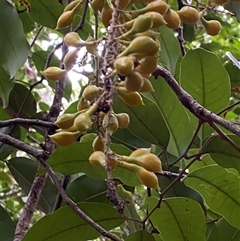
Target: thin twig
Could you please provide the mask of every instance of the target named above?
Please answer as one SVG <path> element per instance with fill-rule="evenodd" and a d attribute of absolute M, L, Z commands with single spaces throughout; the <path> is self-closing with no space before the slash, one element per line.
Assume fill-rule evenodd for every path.
<path fill-rule="evenodd" d="M 41 164 L 44 166 L 47 172 L 53 181 L 55 185 L 63 199 L 76 214 L 77 214 L 102 235 L 109 238 L 114 241 L 121 241 L 121 240 L 103 228 L 99 225 L 92 219 L 83 212 L 77 205 L 77 204 L 70 199 L 59 181 L 56 175 L 49 164 L 43 159 L 40 159 Z"/>
<path fill-rule="evenodd" d="M 29 154 L 37 159 L 42 157 L 44 154 L 44 152 L 33 147 L 27 144 L 8 135 L 4 134 L 0 132 L 0 142 L 14 147 Z"/>
<path fill-rule="evenodd" d="M 220 125 L 238 136 L 240 136 L 240 128 L 236 125 L 225 120 L 219 116 L 213 113 L 198 103 L 193 97 L 180 87 L 180 86 L 171 73 L 167 70 L 160 66 L 158 66 L 156 72 L 155 70 L 154 76 L 156 77 L 160 76 L 164 78 L 165 80 L 175 93 L 183 105 L 192 113 L 199 119 L 205 122 L 214 122 Z"/>
<path fill-rule="evenodd" d="M 48 128 L 57 128 L 57 127 L 54 123 L 47 121 L 45 121 L 37 119 L 29 119 L 19 118 L 15 118 L 13 119 L 2 121 L 0 121 L 0 128 L 3 127 L 15 125 L 28 126 L 38 126 Z"/>

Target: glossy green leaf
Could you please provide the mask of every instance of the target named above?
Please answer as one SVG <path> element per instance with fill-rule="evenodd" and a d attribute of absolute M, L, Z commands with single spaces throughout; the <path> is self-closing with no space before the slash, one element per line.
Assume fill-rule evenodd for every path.
<path fill-rule="evenodd" d="M 221 218 L 216 222 L 215 222 L 209 235 L 207 241 L 215 241 L 219 240 L 230 241 L 239 241 L 240 239 L 240 230 L 230 225 L 225 219 Z"/>
<path fill-rule="evenodd" d="M 240 228 L 240 196 L 239 194 L 240 178 L 234 174 L 217 165 L 212 165 L 210 166 L 204 167 L 191 173 L 184 179 L 184 183 L 189 186 L 198 191 L 203 197 L 208 207 L 213 211 L 223 216 L 229 223 L 235 227 Z"/>
<path fill-rule="evenodd" d="M 204 107 L 215 113 L 223 109 L 228 106 L 230 97 L 230 83 L 229 76 L 226 70 L 223 66 L 219 58 L 214 54 L 203 49 L 198 48 L 187 52 L 182 61 L 181 65 L 180 82 L 182 87 L 186 91 L 191 95 Z M 202 139 L 211 133 L 212 129 L 207 126 L 203 126 L 201 136 Z"/>
<path fill-rule="evenodd" d="M 159 77 L 156 81 L 153 77 L 151 82 L 153 86 L 156 91 L 152 93 L 148 93 L 146 96 L 156 103 L 159 111 L 163 117 L 168 129 L 170 134 L 170 138 L 169 143 L 167 147 L 167 151 L 173 155 L 178 156 L 182 154 L 185 150 L 189 143 L 192 137 L 193 133 L 193 124 L 190 120 L 184 108 L 170 87 L 169 87 L 164 79 Z M 159 121 L 153 123 L 155 130 L 159 128 L 158 125 Z M 162 138 L 161 134 L 159 138 Z"/>
<path fill-rule="evenodd" d="M 6 108 L 9 102 L 9 99 L 10 93 L 14 86 L 14 80 L 12 79 L 10 79 L 10 77 L 2 67 L 0 65 L 0 74 L 1 78 L 0 83 L 0 105 L 4 108 Z"/>
<path fill-rule="evenodd" d="M 204 153 L 209 153 L 214 161 L 221 166 L 225 168 L 235 168 L 239 173 L 240 175 L 240 152 L 233 147 L 229 142 L 218 137 L 216 137 L 209 142 L 207 146 L 204 150 Z M 240 142 L 240 141 L 239 137 L 234 135 L 230 135 L 229 138 L 239 146 Z"/>
<path fill-rule="evenodd" d="M 206 240 L 205 236 L 206 228 L 206 222 L 205 217 L 203 211 L 198 203 L 191 199 L 185 198 L 168 198 L 163 200 L 160 207 L 155 210 L 151 216 L 151 220 L 153 224 L 161 233 L 160 235 L 163 241 L 198 241 L 202 241 Z M 151 197 L 148 199 L 149 205 L 149 209 L 152 210 L 156 205 L 158 201 L 156 198 Z"/>
<path fill-rule="evenodd" d="M 142 230 L 140 231 L 138 231 L 131 234 L 124 240 L 126 241 L 155 241 L 155 239 L 153 235 L 146 231 Z"/>
<path fill-rule="evenodd" d="M 93 239 L 99 237 L 100 233 L 87 223 L 81 218 L 68 206 L 64 206 L 53 213 L 45 216 L 35 223 L 26 234 L 22 240 L 23 241 L 48 241 L 52 240 L 63 241 L 67 240 L 70 241 L 76 241 L 76 237 L 78 241 L 85 241 Z M 93 203 L 79 203 L 78 207 L 87 215 L 106 230 L 110 230 L 114 228 L 119 226 L 124 221 L 121 216 L 114 207 L 105 204 L 97 203 L 91 202 Z"/>
<path fill-rule="evenodd" d="M 125 104 L 119 99 L 115 99 L 113 107 L 116 113 L 124 112 L 128 114 L 130 118 L 130 122 L 128 128 L 133 134 L 142 139 L 150 143 L 162 146 L 164 148 L 166 148 L 169 140 L 169 132 L 167 128 L 164 120 L 158 108 L 154 102 L 143 96 L 144 105 L 138 106 L 134 106 L 130 107 Z M 154 115 L 151 114 L 154 113 Z"/>
<path fill-rule="evenodd" d="M 2 133 L 8 135 L 9 135 L 14 138 L 19 139 L 21 138 L 21 134 L 19 126 L 16 126 L 12 127 L 6 127 L 0 128 L 0 133 Z M 15 149 L 13 146 L 5 144 L 1 142 L 0 143 L 0 160 L 4 160 L 5 159 L 11 154 L 12 154 Z"/>
<path fill-rule="evenodd" d="M 46 61 L 46 60 L 48 57 L 50 53 L 50 51 L 37 51 L 32 54 L 32 59 L 38 71 L 42 70 L 43 71 L 45 67 Z M 50 64 L 49 62 L 49 66 L 55 66 L 59 67 L 60 63 L 60 60 L 57 58 L 58 57 L 54 55 L 51 59 Z"/>
<path fill-rule="evenodd" d="M 143 147 L 147 148 L 151 147 L 150 143 L 145 141 L 132 133 L 128 128 L 123 128 L 125 129 L 118 129 L 117 132 L 114 133 L 111 138 L 114 143 L 117 143 L 125 145 L 127 147 L 132 148 L 130 149 L 135 148 Z"/>
<path fill-rule="evenodd" d="M 89 156 L 93 153 L 92 144 L 92 140 L 87 142 L 75 143 L 67 147 L 59 147 L 51 156 L 48 161 L 52 167 L 54 171 L 61 173 L 65 175 L 69 175 L 81 172 L 85 173 L 93 178 L 100 179 L 105 179 L 107 176 L 106 171 L 103 167 L 99 167 L 93 166 L 89 163 Z M 139 185 L 140 181 L 134 172 L 124 169 L 120 167 L 115 168 L 112 173 L 113 177 L 117 178 L 127 185 L 132 186 Z M 117 154 L 128 155 L 132 152 L 129 149 L 122 145 L 116 144 L 112 144 L 111 147 L 112 151 L 116 152 Z M 39 175 L 45 173 L 44 169 L 39 170 Z M 68 154 L 71 153 L 71 155 Z"/>
<path fill-rule="evenodd" d="M 32 160 L 24 157 L 17 157 L 10 159 L 7 165 L 12 175 L 17 182 L 27 195 L 30 189 L 36 173 L 39 166 L 38 162 Z M 57 191 L 55 187 L 52 183 L 49 178 L 48 178 L 43 189 L 40 199 L 38 204 L 40 209 L 46 213 L 52 212 L 52 211 L 57 194 Z"/>
<path fill-rule="evenodd" d="M 0 25 L 1 32 L 0 39 L 0 67 L 2 67 L 10 77 L 8 78 L 11 79 L 14 77 L 21 66 L 23 65 L 27 58 L 30 50 L 29 45 L 25 37 L 23 29 L 22 23 L 15 8 L 7 1 L 1 1 L 0 14 L 0 20 L 1 18 Z"/>
<path fill-rule="evenodd" d="M 122 185 L 118 185 L 116 188 L 117 194 L 121 202 L 122 201 L 123 201 L 125 205 L 124 206 L 123 212 L 126 217 L 128 217 L 128 219 L 126 220 L 128 228 L 129 233 L 133 233 L 137 231 L 142 230 L 142 224 L 140 223 L 141 219 L 138 214 L 136 208 L 136 204 L 133 199 L 133 194 L 129 191 L 126 190 Z M 141 240 L 140 238 L 139 240 Z"/>
<path fill-rule="evenodd" d="M 46 27 L 48 27 L 52 29 L 55 29 L 57 24 L 57 21 L 60 15 L 62 14 L 63 10 L 64 7 L 57 1 L 41 0 L 36 1 L 34 0 L 28 0 L 28 1 L 30 5 L 29 16 L 36 22 Z"/>
<path fill-rule="evenodd" d="M 189 168 L 189 171 L 192 172 L 201 168 L 207 166 L 211 165 L 216 164 L 213 159 L 212 159 L 210 155 L 206 155 L 202 157 L 201 160 L 198 160 L 193 163 Z M 189 161 L 185 162 L 188 163 L 189 163 Z"/>
<path fill-rule="evenodd" d="M 85 201 L 92 202 L 98 202 L 109 203 L 109 199 L 107 199 L 107 189 L 106 182 L 103 180 L 99 180 L 91 178 L 90 177 L 86 175 L 82 175 L 76 179 L 67 186 L 66 191 L 69 197 L 75 202 L 81 202 Z"/>
<path fill-rule="evenodd" d="M 160 58 L 160 63 L 172 73 L 173 76 L 175 73 L 176 66 L 178 61 L 181 56 L 180 46 L 179 43 L 174 35 L 173 31 L 165 26 L 162 26 L 160 29 L 160 33 L 159 40 L 161 45 Z M 171 46 L 170 48 L 168 47 Z"/>
<path fill-rule="evenodd" d="M 182 61 L 181 68 L 181 74 L 180 76 L 181 86 L 190 94 L 202 105 L 213 112 L 217 112 L 221 110 L 226 107 L 229 103 L 230 93 L 230 86 L 229 77 L 227 72 L 223 66 L 219 58 L 214 54 L 210 52 L 206 51 L 202 49 L 196 49 L 194 50 L 190 50 L 184 57 Z"/>
<path fill-rule="evenodd" d="M 0 205 L 0 240 L 3 241 L 12 241 L 14 238 L 15 224 L 11 219 L 6 210 Z"/>
<path fill-rule="evenodd" d="M 35 27 L 35 24 L 33 20 L 32 20 L 27 12 L 28 11 L 24 11 L 19 13 L 19 18 L 20 16 L 23 26 L 24 32 L 27 33 L 31 32 Z"/>
<path fill-rule="evenodd" d="M 21 107 L 21 112 L 19 113 L 19 117 L 26 118 L 33 116 L 36 112 L 36 102 L 34 98 L 32 93 L 29 93 L 29 89 L 23 85 L 18 83 L 15 83 L 14 87 L 10 93 L 9 104 L 7 107 L 8 113 L 11 113 L 11 116 L 15 116 L 20 110 Z M 26 98 L 27 96 L 27 100 Z"/>

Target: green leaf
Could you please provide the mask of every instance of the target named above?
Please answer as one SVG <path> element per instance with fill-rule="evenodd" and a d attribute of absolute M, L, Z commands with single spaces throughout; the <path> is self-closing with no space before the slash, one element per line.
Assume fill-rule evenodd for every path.
<path fill-rule="evenodd" d="M 227 72 L 223 66 L 219 58 L 214 54 L 205 50 L 201 49 L 195 49 L 189 51 L 184 57 L 181 64 L 181 72 L 180 76 L 181 86 L 198 101 L 201 105 L 215 113 L 221 110 L 226 107 L 229 103 L 230 93 L 230 84 L 229 77 Z"/>
<path fill-rule="evenodd" d="M 168 128 L 170 134 L 170 138 L 169 143 L 167 147 L 167 151 L 173 155 L 178 156 L 182 154 L 185 150 L 189 143 L 192 137 L 193 133 L 193 123 L 191 123 L 189 118 L 184 108 L 180 102 L 171 88 L 167 85 L 166 81 L 162 78 L 158 78 L 157 80 L 152 79 L 151 82 L 156 92 L 146 94 L 146 96 L 156 103 L 159 111 L 163 117 L 166 124 Z M 159 131 L 161 132 L 161 127 L 159 127 L 159 120 L 153 123 L 155 130 L 160 129 Z M 163 132 L 158 138 L 162 138 Z"/>
<path fill-rule="evenodd" d="M 175 73 L 176 66 L 178 61 L 181 56 L 180 46 L 179 43 L 174 35 L 173 31 L 165 26 L 163 26 L 158 30 L 160 30 L 160 34 L 159 39 L 161 46 L 160 57 L 160 61 L 162 65 L 166 68 L 174 75 Z"/>
<path fill-rule="evenodd" d="M 167 128 L 163 118 L 155 103 L 147 98 L 143 96 L 144 105 L 138 106 L 134 106 L 130 107 L 125 104 L 119 99 L 115 98 L 113 109 L 118 113 L 123 112 L 128 114 L 130 118 L 130 123 L 128 128 L 133 134 L 142 139 L 150 143 L 162 146 L 164 148 L 166 148 L 169 140 L 169 132 Z M 156 125 L 157 122 L 157 127 Z"/>
<path fill-rule="evenodd" d="M 221 139 L 220 137 L 216 137 L 209 142 L 207 146 L 204 150 L 204 153 L 209 153 L 214 161 L 221 166 L 225 168 L 234 168 L 239 171 L 238 172 L 240 175 L 240 152 L 233 147 L 230 143 L 225 140 Z M 228 137 L 234 142 L 235 142 L 237 146 L 240 142 L 239 137 L 234 135 L 229 135 Z"/>
<path fill-rule="evenodd" d="M 14 86 L 14 80 L 12 79 L 10 79 L 10 77 L 2 67 L 0 65 L 0 77 L 1 75 L 0 84 L 0 105 L 4 108 L 6 108 L 9 102 L 9 97 L 10 93 Z"/>
<path fill-rule="evenodd" d="M 198 241 L 202 241 L 206 240 L 205 236 L 206 228 L 206 222 L 205 217 L 200 205 L 196 202 L 191 199 L 185 198 L 168 198 L 163 200 L 160 207 L 155 210 L 151 216 L 151 220 L 154 226 L 161 232 L 160 236 L 163 241 Z M 149 203 L 149 209 L 151 210 L 155 207 L 158 202 L 158 199 L 151 197 L 148 199 Z"/>
<path fill-rule="evenodd" d="M 63 11 L 63 7 L 58 1 L 40 0 L 37 1 L 33 0 L 28 0 L 28 1 L 30 5 L 29 16 L 36 22 L 46 27 L 53 29 L 55 29 L 57 24 L 57 21 L 59 17 L 62 13 Z"/>
<path fill-rule="evenodd" d="M 8 112 L 11 113 L 11 116 L 14 116 L 19 112 L 20 108 L 22 107 L 21 112 L 20 111 L 19 117 L 26 118 L 33 116 L 36 112 L 36 102 L 34 98 L 32 93 L 29 93 L 29 89 L 23 85 L 18 83 L 15 83 L 14 87 L 10 93 L 9 104 L 7 107 Z M 22 106 L 23 102 L 24 104 L 23 108 Z M 27 96 L 27 100 L 26 98 Z"/>
<path fill-rule="evenodd" d="M 82 175 L 76 179 L 67 186 L 66 191 L 69 197 L 75 202 L 81 202 L 85 201 L 96 202 L 101 202 L 109 204 L 109 201 L 106 196 L 107 196 L 107 189 L 106 182 L 103 180 L 99 180 L 91 178 L 90 177 L 86 175 Z M 81 192 L 78 191 L 81 190 Z"/>
<path fill-rule="evenodd" d="M 138 231 L 129 235 L 125 240 L 126 241 L 155 241 L 155 239 L 153 235 L 146 231 L 142 230 L 140 231 Z"/>
<path fill-rule="evenodd" d="M 89 156 L 93 153 L 92 145 L 92 141 L 87 141 L 89 142 L 73 143 L 72 145 L 65 147 L 58 147 L 56 151 L 52 154 L 48 161 L 52 167 L 54 171 L 61 173 L 65 175 L 69 175 L 82 172 L 88 175 L 93 178 L 100 179 L 104 179 L 107 177 L 106 170 L 101 167 L 92 166 L 89 162 Z M 140 181 L 134 172 L 124 169 L 119 166 L 114 169 L 112 173 L 113 177 L 117 178 L 127 185 L 132 186 L 139 185 Z M 128 155 L 132 152 L 129 149 L 122 145 L 116 144 L 112 144 L 111 149 L 118 154 L 124 155 Z M 39 176 L 46 172 L 42 167 L 39 172 Z M 71 153 L 71 155 L 68 154 Z"/>
<path fill-rule="evenodd" d="M 219 58 L 214 54 L 205 50 L 199 48 L 199 49 L 190 50 L 184 57 L 181 64 L 180 81 L 182 87 L 186 91 L 191 95 L 204 107 L 215 113 L 223 109 L 228 106 L 230 97 L 230 82 L 229 77 L 227 72 L 223 66 Z M 212 129 L 207 126 L 202 127 L 201 137 L 202 139 L 211 133 Z"/>
<path fill-rule="evenodd" d="M 197 161 L 196 161 L 189 167 L 189 171 L 192 172 L 201 168 L 207 166 L 214 164 L 216 164 L 213 160 L 210 155 L 206 155 L 202 157 L 201 160 Z M 186 163 L 188 163 L 191 161 L 186 161 Z"/>
<path fill-rule="evenodd" d="M 0 128 L 0 133 L 2 133 L 10 136 L 14 138 L 19 139 L 21 138 L 21 134 L 19 126 L 15 126 L 13 127 L 6 127 Z M 12 154 L 15 149 L 16 148 L 10 145 L 5 144 L 1 142 L 0 145 L 0 160 L 4 160 L 5 159 L 11 154 Z"/>
<path fill-rule="evenodd" d="M 131 192 L 124 189 L 125 188 L 121 185 L 118 185 L 116 188 L 117 193 L 120 200 L 124 202 L 124 208 L 123 212 L 126 217 L 128 217 L 126 220 L 128 228 L 129 233 L 132 233 L 137 231 L 142 230 L 141 218 L 139 216 L 136 210 L 136 204 L 133 200 L 133 196 Z M 141 239 L 136 239 L 139 240 Z"/>
<path fill-rule="evenodd" d="M 1 229 L 0 239 L 3 241 L 12 241 L 14 238 L 15 225 L 13 221 L 11 219 L 6 210 L 0 205 L 0 231 Z"/>
<path fill-rule="evenodd" d="M 17 182 L 26 194 L 28 194 L 34 179 L 39 166 L 38 162 L 32 160 L 24 157 L 16 157 L 9 160 L 7 165 L 12 175 Z M 40 209 L 46 213 L 52 212 L 52 211 L 57 194 L 57 191 L 55 187 L 52 183 L 49 178 L 48 178 L 43 189 L 38 205 Z"/>
<path fill-rule="evenodd" d="M 0 16 L 1 21 L 0 22 L 1 35 L 0 36 L 0 67 L 2 67 L 10 77 L 11 80 L 16 74 L 20 67 L 23 65 L 27 58 L 30 50 L 29 45 L 25 37 L 24 33 L 21 19 L 20 19 L 16 10 L 8 1 L 4 0 L 5 1 L 1 1 Z"/>
<path fill-rule="evenodd" d="M 239 241 L 240 239 L 240 230 L 230 225 L 225 219 L 221 218 L 216 222 L 215 222 L 213 227 L 209 235 L 207 240 L 210 241 L 222 240 L 227 241 Z"/>
<path fill-rule="evenodd" d="M 211 210 L 223 216 L 229 223 L 235 227 L 240 228 L 240 222 L 239 224 L 240 216 L 240 198 L 239 194 L 240 178 L 234 174 L 227 171 L 223 168 L 217 165 L 212 165 L 210 166 L 204 167 L 191 173 L 184 179 L 184 183 L 198 191 L 203 197 L 206 203 Z"/>
<path fill-rule="evenodd" d="M 151 147 L 150 143 L 147 142 L 133 134 L 128 128 L 123 128 L 125 129 L 118 129 L 117 132 L 114 133 L 111 138 L 114 143 L 117 143 L 122 144 L 129 148 L 137 148 L 142 147 L 149 148 Z"/>
<path fill-rule="evenodd" d="M 87 223 L 81 218 L 68 206 L 64 206 L 56 211 L 56 212 L 45 216 L 42 218 L 31 227 L 22 240 L 23 241 L 46 241 L 50 240 L 65 241 L 65 240 L 72 241 L 76 241 L 76 237 L 78 241 L 85 241 L 93 239 L 99 237 L 100 233 Z M 105 204 L 97 203 L 91 202 L 93 203 L 79 203 L 78 206 L 84 213 L 94 220 L 94 222 L 98 224 L 108 231 L 122 224 L 124 220 L 122 219 L 120 215 L 115 208 Z"/>
<path fill-rule="evenodd" d="M 25 11 L 19 13 L 19 17 L 21 18 L 23 26 L 24 32 L 27 33 L 31 32 L 35 27 L 35 25 L 34 21 L 30 18 L 28 13 Z"/>
<path fill-rule="evenodd" d="M 48 57 L 50 53 L 50 51 L 37 51 L 32 54 L 32 59 L 38 71 L 43 70 L 44 70 L 45 66 L 46 60 Z M 57 66 L 57 68 L 60 64 L 60 60 L 57 57 L 57 56 L 54 55 L 51 59 L 50 64 L 49 62 L 49 66 Z"/>

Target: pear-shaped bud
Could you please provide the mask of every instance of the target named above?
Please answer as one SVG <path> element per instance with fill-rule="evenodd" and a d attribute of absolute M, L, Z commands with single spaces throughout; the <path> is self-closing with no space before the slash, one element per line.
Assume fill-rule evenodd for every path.
<path fill-rule="evenodd" d="M 134 19 L 134 21 L 132 27 L 129 31 L 119 37 L 122 38 L 127 38 L 133 36 L 134 34 L 144 32 L 148 30 L 152 27 L 152 20 L 151 16 L 145 15 L 141 15 Z"/>
<path fill-rule="evenodd" d="M 163 15 L 163 17 L 166 22 L 166 26 L 171 29 L 173 29 L 180 28 L 181 26 L 181 21 L 179 16 L 176 11 L 173 10 L 169 8 L 167 12 Z"/>
<path fill-rule="evenodd" d="M 125 104 L 130 105 L 128 106 L 140 105 L 144 105 L 141 95 L 136 91 L 132 92 L 128 92 L 125 87 L 118 87 L 117 89 L 118 93 Z"/>
<path fill-rule="evenodd" d="M 94 151 L 91 155 L 90 154 L 89 161 L 92 165 L 97 166 L 102 166 L 106 168 L 107 163 L 106 162 L 106 158 L 105 154 L 101 151 Z M 112 169 L 116 168 L 117 164 L 117 161 L 113 160 L 115 159 L 110 159 L 109 162 L 110 168 Z"/>
<path fill-rule="evenodd" d="M 154 92 L 155 91 L 151 83 L 148 78 L 143 77 L 143 84 L 139 91 L 140 92 L 142 93 L 147 92 Z"/>
<path fill-rule="evenodd" d="M 207 34 L 213 36 L 218 35 L 221 30 L 222 27 L 220 22 L 216 20 L 210 20 L 208 21 L 202 17 L 201 16 L 201 21 Z"/>
<path fill-rule="evenodd" d="M 97 103 L 94 103 L 89 109 L 83 112 L 82 112 L 75 118 L 74 123 L 74 127 L 81 132 L 85 132 L 89 130 L 91 128 L 92 124 L 91 115 L 96 111 L 98 107 Z"/>
<path fill-rule="evenodd" d="M 165 1 L 161 0 L 157 0 L 150 2 L 146 7 L 136 10 L 135 10 L 131 12 L 132 14 L 132 18 L 136 18 L 138 16 L 142 14 L 146 14 L 144 13 L 152 11 L 157 12 L 163 15 L 169 8 L 169 6 Z"/>
<path fill-rule="evenodd" d="M 41 74 L 48 80 L 53 80 L 55 81 L 60 79 L 66 74 L 66 70 L 64 69 L 60 69 L 62 68 L 51 66 L 53 67 L 49 67 L 43 71 L 40 71 Z"/>
<path fill-rule="evenodd" d="M 127 75 L 125 79 L 125 86 L 126 90 L 130 92 L 135 91 L 137 91 L 142 87 L 143 83 L 143 79 L 140 73 L 136 71 L 133 71 Z"/>
<path fill-rule="evenodd" d="M 110 25 L 110 21 L 112 17 L 113 10 L 112 7 L 110 7 L 107 1 L 105 1 L 104 6 L 101 13 L 102 13 L 101 15 L 101 19 L 103 24 L 105 27 L 106 28 Z"/>
<path fill-rule="evenodd" d="M 110 134 L 112 134 L 117 131 L 117 130 L 119 127 L 117 117 L 112 113 L 108 114 L 110 113 L 106 114 L 105 115 L 102 122 L 102 126 L 105 130 L 108 126 L 109 128 Z"/>
<path fill-rule="evenodd" d="M 72 24 L 73 21 L 75 17 L 75 14 L 73 10 L 68 10 L 70 11 L 63 12 L 58 19 L 57 23 L 56 30 L 59 29 L 67 27 Z"/>
<path fill-rule="evenodd" d="M 78 131 L 74 132 L 70 132 L 62 130 L 63 131 L 60 131 L 54 134 L 49 136 L 51 140 L 53 140 L 57 145 L 62 146 L 68 146 L 75 142 L 77 138 L 81 135 L 81 132 Z"/>
<path fill-rule="evenodd" d="M 121 76 L 125 76 L 129 74 L 133 71 L 134 67 L 134 58 L 130 56 L 122 56 L 124 57 L 117 58 L 114 63 L 114 67 L 118 74 L 123 75 Z"/>
<path fill-rule="evenodd" d="M 83 99 L 85 98 L 80 98 L 80 99 L 77 105 L 77 111 L 83 111 L 81 110 L 89 109 L 91 105 L 90 106 L 90 101 Z"/>
<path fill-rule="evenodd" d="M 99 11 L 102 11 L 104 4 L 106 0 L 94 0 L 91 2 L 91 6 L 95 14 L 96 13 Z"/>
<path fill-rule="evenodd" d="M 66 70 L 66 71 L 70 71 L 76 63 L 78 57 L 79 49 L 75 49 L 70 51 L 65 55 L 63 62 Z"/>
<path fill-rule="evenodd" d="M 66 6 L 64 9 L 64 12 L 72 10 L 77 6 L 78 8 L 74 10 L 76 11 L 80 11 L 81 9 L 81 7 L 83 0 L 75 0 L 71 2 L 67 5 Z"/>
<path fill-rule="evenodd" d="M 142 155 L 151 153 L 151 148 L 139 148 L 135 150 L 128 156 L 131 157 L 137 157 Z"/>
<path fill-rule="evenodd" d="M 149 30 L 141 33 L 138 33 L 133 36 L 135 38 L 139 36 L 146 36 L 151 37 L 155 42 L 159 37 L 160 33 L 159 32 L 151 31 L 153 30 Z"/>
<path fill-rule="evenodd" d="M 116 116 L 116 117 L 118 121 L 118 124 L 119 128 L 124 129 L 122 128 L 126 128 L 129 124 L 130 122 L 130 118 L 128 114 L 126 113 L 119 113 L 114 115 Z"/>
<path fill-rule="evenodd" d="M 73 124 L 75 119 L 79 114 L 79 112 L 75 113 L 68 113 L 60 115 L 55 122 L 55 123 L 58 127 L 62 129 L 67 129 L 74 125 Z"/>
<path fill-rule="evenodd" d="M 150 56 L 146 56 L 142 58 L 139 60 L 139 64 L 136 68 L 135 70 L 139 72 L 139 73 L 144 75 L 145 74 L 149 74 L 153 73 L 156 69 L 158 64 L 159 56 L 157 55 L 152 55 Z"/>
<path fill-rule="evenodd" d="M 151 172 L 140 166 L 135 164 L 129 163 L 123 161 L 118 164 L 123 168 L 133 171 L 136 173 L 141 183 L 150 188 L 154 188 L 158 190 L 160 190 L 160 189 L 157 176 L 152 172 Z"/>
<path fill-rule="evenodd" d="M 195 24 L 199 19 L 199 12 L 194 8 L 189 6 L 185 6 L 183 7 L 178 11 L 177 12 L 177 13 L 179 16 L 182 22 L 186 24 Z"/>
<path fill-rule="evenodd" d="M 144 36 L 139 36 L 135 38 L 134 38 L 129 45 L 123 52 L 118 55 L 118 57 L 126 56 L 132 54 L 137 54 L 143 56 L 151 55 L 155 55 L 159 50 L 160 46 L 160 43 L 158 43 L 151 38 L 152 37 Z"/>
<path fill-rule="evenodd" d="M 103 151 L 104 147 L 104 146 L 101 136 L 98 135 L 93 141 L 92 146 L 94 151 Z"/>
<path fill-rule="evenodd" d="M 89 162 L 94 166 L 101 166 L 105 163 L 106 159 L 106 158 L 105 154 L 101 151 L 95 151 L 90 155 L 89 160 Z"/>
<path fill-rule="evenodd" d="M 91 102 L 96 99 L 99 93 L 102 89 L 101 87 L 97 87 L 96 85 L 88 85 L 84 90 L 82 95 L 84 99 L 89 101 Z"/>
<path fill-rule="evenodd" d="M 64 38 L 64 42 L 67 46 L 72 47 L 76 47 L 76 48 L 85 46 L 85 41 L 82 40 L 79 35 L 75 32 L 70 32 L 66 34 Z"/>
<path fill-rule="evenodd" d="M 98 48 L 97 48 L 98 46 L 96 42 L 94 42 L 94 38 L 90 36 L 89 36 L 86 41 L 86 48 L 89 53 L 95 56 L 100 59 L 101 58 L 103 57 L 98 53 Z"/>
<path fill-rule="evenodd" d="M 132 154 L 132 156 L 122 156 L 121 160 L 127 162 L 135 164 L 143 167 L 147 170 L 152 172 L 161 173 L 162 171 L 162 165 L 160 159 L 155 155 L 151 153 L 147 153 L 139 156 L 135 156 L 135 158 Z M 136 155 L 136 151 L 135 153 L 134 155 Z"/>
<path fill-rule="evenodd" d="M 155 11 L 151 11 L 144 14 L 146 16 L 150 16 L 152 20 L 152 28 L 158 28 L 166 24 L 166 22 L 163 17 L 162 14 L 159 13 Z"/>

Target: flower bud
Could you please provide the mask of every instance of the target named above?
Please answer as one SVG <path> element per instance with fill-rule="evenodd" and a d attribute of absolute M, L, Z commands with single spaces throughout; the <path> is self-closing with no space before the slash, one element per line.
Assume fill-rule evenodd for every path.
<path fill-rule="evenodd" d="M 40 71 L 41 74 L 48 80 L 53 80 L 55 81 L 60 79 L 66 74 L 66 70 L 64 69 L 60 69 L 62 68 L 51 66 L 53 67 L 49 67 L 43 71 Z"/>

